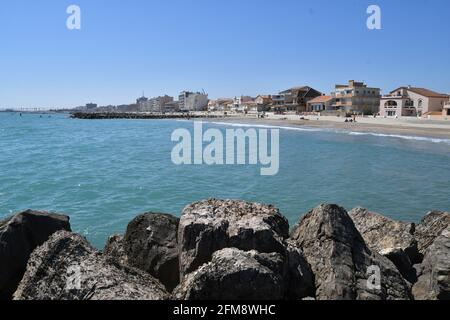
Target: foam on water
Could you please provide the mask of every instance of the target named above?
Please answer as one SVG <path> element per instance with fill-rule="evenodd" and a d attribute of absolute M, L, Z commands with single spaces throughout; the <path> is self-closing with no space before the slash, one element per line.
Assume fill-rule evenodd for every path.
<path fill-rule="evenodd" d="M 224 126 L 258 128 L 277 129 L 293 131 L 310 132 L 331 132 L 356 136 L 370 136 L 401 139 L 408 140 L 412 140 L 436 143 L 444 143 L 450 145 L 450 139 L 445 139 L 425 137 L 394 134 L 386 134 L 371 132 L 361 132 L 341 130 L 337 129 L 323 128 L 311 128 L 284 126 L 267 125 L 257 124 L 234 123 L 222 122 L 210 122 L 210 123 Z"/>

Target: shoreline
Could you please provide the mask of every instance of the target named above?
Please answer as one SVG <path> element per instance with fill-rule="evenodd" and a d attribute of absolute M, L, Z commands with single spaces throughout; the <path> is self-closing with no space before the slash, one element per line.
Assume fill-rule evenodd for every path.
<path fill-rule="evenodd" d="M 270 118 L 260 119 L 248 117 L 226 117 L 220 118 L 220 122 L 233 124 L 256 125 L 262 125 L 282 127 L 289 127 L 309 129 L 322 129 L 337 130 L 343 133 L 352 133 L 350 132 L 365 134 L 398 135 L 408 137 L 417 137 L 441 139 L 447 139 L 450 144 L 450 125 L 444 125 L 422 124 L 411 124 L 404 122 L 397 125 L 394 124 L 358 122 L 354 123 L 349 123 L 326 120 L 314 120 L 272 119 Z M 204 122 L 216 122 L 217 119 L 205 118 Z"/>
<path fill-rule="evenodd" d="M 353 133 L 397 135 L 412 137 L 418 137 L 442 139 L 448 139 L 450 144 L 450 121 L 446 120 L 441 121 L 415 118 L 407 119 L 406 118 L 394 119 L 386 118 L 356 117 L 356 123 L 345 123 L 344 118 L 328 116 L 307 116 L 301 117 L 297 115 L 271 115 L 265 118 L 257 118 L 256 115 L 224 115 L 221 113 L 211 113 L 197 112 L 189 114 L 163 114 L 129 113 L 85 113 L 80 112 L 72 114 L 71 118 L 86 120 L 106 120 L 123 119 L 146 120 L 195 120 L 209 122 L 220 122 L 236 124 L 253 125 L 262 125 L 282 127 L 289 127 L 311 129 L 325 129 L 341 131 L 345 133 L 355 132 Z"/>

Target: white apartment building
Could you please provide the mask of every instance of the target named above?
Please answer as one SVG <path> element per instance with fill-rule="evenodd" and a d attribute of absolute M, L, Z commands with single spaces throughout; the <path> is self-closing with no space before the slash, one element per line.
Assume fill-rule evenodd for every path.
<path fill-rule="evenodd" d="M 196 92 L 197 93 L 192 92 L 184 91 L 180 93 L 179 98 L 179 107 L 180 111 L 203 111 L 207 109 L 208 105 L 208 95 L 204 93 Z"/>

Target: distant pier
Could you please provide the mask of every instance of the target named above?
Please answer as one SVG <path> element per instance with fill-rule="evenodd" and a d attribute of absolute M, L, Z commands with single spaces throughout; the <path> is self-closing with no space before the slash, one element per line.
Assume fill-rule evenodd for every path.
<path fill-rule="evenodd" d="M 163 114 L 141 113 L 112 112 L 76 112 L 71 114 L 71 118 L 80 119 L 95 120 L 118 119 L 146 119 L 150 120 L 165 119 L 183 119 L 187 120 L 192 119 L 203 119 L 207 118 L 209 119 L 218 118 L 222 118 L 225 116 L 206 114 L 193 114 L 173 113 Z"/>

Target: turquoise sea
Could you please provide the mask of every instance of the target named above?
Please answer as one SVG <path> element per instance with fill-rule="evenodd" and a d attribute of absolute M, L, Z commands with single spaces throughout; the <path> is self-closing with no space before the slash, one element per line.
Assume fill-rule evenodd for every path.
<path fill-rule="evenodd" d="M 70 215 L 74 231 L 82 233 L 97 247 L 102 247 L 108 235 L 123 232 L 128 222 L 137 214 L 148 211 L 166 212 L 179 215 L 183 207 L 192 202 L 210 197 L 240 199 L 275 204 L 292 224 L 310 209 L 323 202 L 338 203 L 349 210 L 356 206 L 363 206 L 396 219 L 417 222 L 430 209 L 450 210 L 450 141 L 446 140 L 357 134 L 330 131 L 285 129 L 280 130 L 280 170 L 277 176 L 260 176 L 260 166 L 175 166 L 171 160 L 171 151 L 175 143 L 171 142 L 171 133 L 178 128 L 193 129 L 193 121 L 155 121 L 115 120 L 99 121 L 70 119 L 67 115 L 43 115 L 0 113 L 0 218 L 28 208 L 61 212 Z M 229 125 L 218 123 L 204 125 L 224 130 Z"/>

